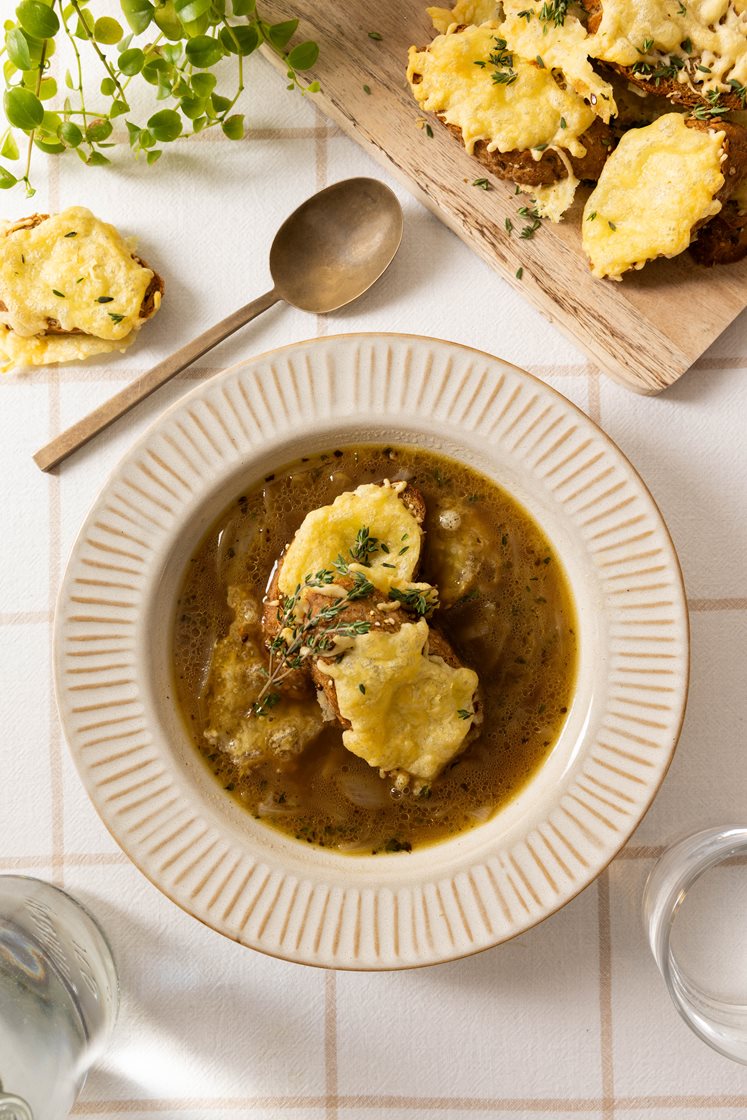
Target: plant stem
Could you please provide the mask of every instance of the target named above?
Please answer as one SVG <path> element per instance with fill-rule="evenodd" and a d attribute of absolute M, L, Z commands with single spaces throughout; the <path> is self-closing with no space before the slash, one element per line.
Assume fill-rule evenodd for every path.
<path fill-rule="evenodd" d="M 75 112 L 75 115 L 82 115 L 83 120 L 84 130 L 87 130 L 87 114 L 83 89 L 83 79 L 81 58 L 74 37 L 71 33 L 66 20 L 64 8 L 64 3 L 61 3 L 61 17 L 65 32 L 72 47 L 76 60 L 76 66 L 78 77 L 78 85 L 77 89 L 80 96 L 81 110 Z"/>
<path fill-rule="evenodd" d="M 28 141 L 26 165 L 23 180 L 26 183 L 27 191 L 32 192 L 29 179 L 34 138 L 36 129 L 30 132 Z M 36 87 L 36 94 L 39 95 L 43 76 L 44 67 L 46 56 L 47 43 L 45 39 L 43 43 L 40 55 L 39 70 Z"/>
<path fill-rule="evenodd" d="M 93 48 L 114 83 L 117 90 L 122 100 L 125 100 L 123 91 L 115 72 L 96 42 L 91 32 L 89 32 L 90 41 Z M 87 28 L 78 0 L 70 0 L 71 5 L 77 14 L 83 26 Z"/>

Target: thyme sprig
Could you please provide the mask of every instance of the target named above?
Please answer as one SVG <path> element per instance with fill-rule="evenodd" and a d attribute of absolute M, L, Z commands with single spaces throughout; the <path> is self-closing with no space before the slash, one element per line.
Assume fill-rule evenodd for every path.
<path fill-rule="evenodd" d="M 518 74 L 513 68 L 513 53 L 507 49 L 507 40 L 500 37 L 495 37 L 496 49 L 489 54 L 488 62 L 495 68 L 491 75 L 494 83 L 509 85 L 517 80 Z"/>
<path fill-rule="evenodd" d="M 293 594 L 282 598 L 277 608 L 278 632 L 269 644 L 269 658 L 266 680 L 257 698 L 250 708 L 250 714 L 260 717 L 265 716 L 282 699 L 277 687 L 295 670 L 300 668 L 312 657 L 333 653 L 337 639 L 369 633 L 371 624 L 365 620 L 346 621 L 339 616 L 351 602 L 370 596 L 374 586 L 363 573 L 356 571 L 350 574 L 354 584 L 341 597 L 318 609 L 309 609 L 304 597 L 305 590 L 326 587 L 335 582 L 335 572 L 330 569 L 322 569 L 315 573 L 306 575 L 303 584 L 298 584 Z"/>
<path fill-rule="evenodd" d="M 408 587 L 404 589 L 392 587 L 389 592 L 389 598 L 401 603 L 405 608 L 411 610 L 419 617 L 425 617 L 434 611 L 439 605 L 439 596 L 438 589 L 434 586 L 429 587 Z"/>
<path fill-rule="evenodd" d="M 289 89 L 316 93 L 320 84 L 302 80 L 298 75 L 314 66 L 320 50 L 313 40 L 289 46 L 298 26 L 297 19 L 272 24 L 262 19 L 253 0 L 118 0 L 125 25 L 111 15 L 94 15 L 95 0 L 20 0 L 13 15 L 4 22 L 4 41 L 0 41 L 5 85 L 2 101 L 7 127 L 0 127 L 0 190 L 24 184 L 27 196 L 32 196 L 31 165 L 34 148 L 52 156 L 74 151 L 89 167 L 109 164 L 106 151 L 120 141 L 114 132 L 118 117 L 124 118 L 126 140 L 134 155 L 154 165 L 169 142 L 219 126 L 229 139 L 240 140 L 244 133 L 244 115 L 234 111 L 244 88 L 244 61 L 263 43 L 279 57 L 285 67 Z M 66 39 L 74 68 L 65 72 L 63 90 L 49 69 L 58 42 Z M 128 90 L 132 82 L 151 93 L 152 106 L 144 122 L 134 119 Z M 235 61 L 235 82 L 228 94 L 218 92 L 216 75 L 211 72 L 224 58 Z M 95 110 L 87 101 L 86 91 L 97 85 L 99 93 Z M 10 165 L 20 161 L 22 166 L 12 171 Z"/>

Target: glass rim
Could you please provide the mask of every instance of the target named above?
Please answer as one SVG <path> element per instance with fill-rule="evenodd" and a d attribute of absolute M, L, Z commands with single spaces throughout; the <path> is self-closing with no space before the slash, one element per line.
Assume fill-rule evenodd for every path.
<path fill-rule="evenodd" d="M 707 828 L 682 838 L 667 848 L 654 865 L 645 884 L 643 896 L 643 911 L 649 943 L 655 960 L 676 1010 L 694 1033 L 715 1050 L 731 1060 L 747 1064 L 747 1057 L 738 1056 L 727 1041 L 719 1043 L 719 1033 L 724 1025 L 718 1023 L 700 1007 L 692 985 L 688 984 L 678 966 L 670 945 L 675 920 L 686 893 L 704 874 L 735 856 L 747 855 L 747 825 L 733 825 Z"/>

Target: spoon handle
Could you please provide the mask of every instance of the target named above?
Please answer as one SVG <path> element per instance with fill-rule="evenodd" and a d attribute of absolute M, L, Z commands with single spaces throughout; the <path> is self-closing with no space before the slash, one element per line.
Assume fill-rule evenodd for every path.
<path fill-rule="evenodd" d="M 33 459 L 42 471 L 47 471 L 66 459 L 96 435 L 197 359 L 277 302 L 281 298 L 274 289 L 238 310 L 210 328 L 129 384 L 123 389 L 62 433 L 34 454 Z"/>

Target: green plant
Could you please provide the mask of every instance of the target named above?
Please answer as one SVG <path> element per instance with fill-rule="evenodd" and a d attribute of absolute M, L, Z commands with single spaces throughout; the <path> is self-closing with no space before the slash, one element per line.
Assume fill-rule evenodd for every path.
<path fill-rule="evenodd" d="M 2 102 L 7 125 L 0 135 L 0 189 L 24 184 L 28 196 L 35 192 L 30 180 L 33 148 L 53 156 L 72 151 L 86 164 L 97 167 L 110 162 L 105 152 L 116 143 L 115 124 L 122 117 L 130 149 L 153 165 L 161 155 L 165 144 L 219 125 L 227 137 L 236 141 L 244 135 L 244 116 L 234 110 L 244 88 L 244 60 L 264 43 L 285 63 L 289 89 L 317 92 L 318 82 L 304 83 L 298 75 L 314 66 L 319 53 L 317 43 L 308 40 L 289 48 L 298 20 L 270 24 L 262 19 L 254 0 L 229 0 L 209 0 L 118 0 L 129 32 L 115 17 L 93 14 L 97 0 L 20 0 L 14 17 L 3 22 L 4 40 L 0 48 L 5 86 Z M 154 102 L 144 125 L 133 120 L 128 97 L 133 81 L 144 86 Z M 58 41 L 65 40 L 71 63 L 60 85 L 49 70 Z M 224 59 L 234 60 L 232 89 L 220 94 L 215 69 Z M 95 86 L 91 68 L 98 84 L 95 106 L 87 100 Z"/>

